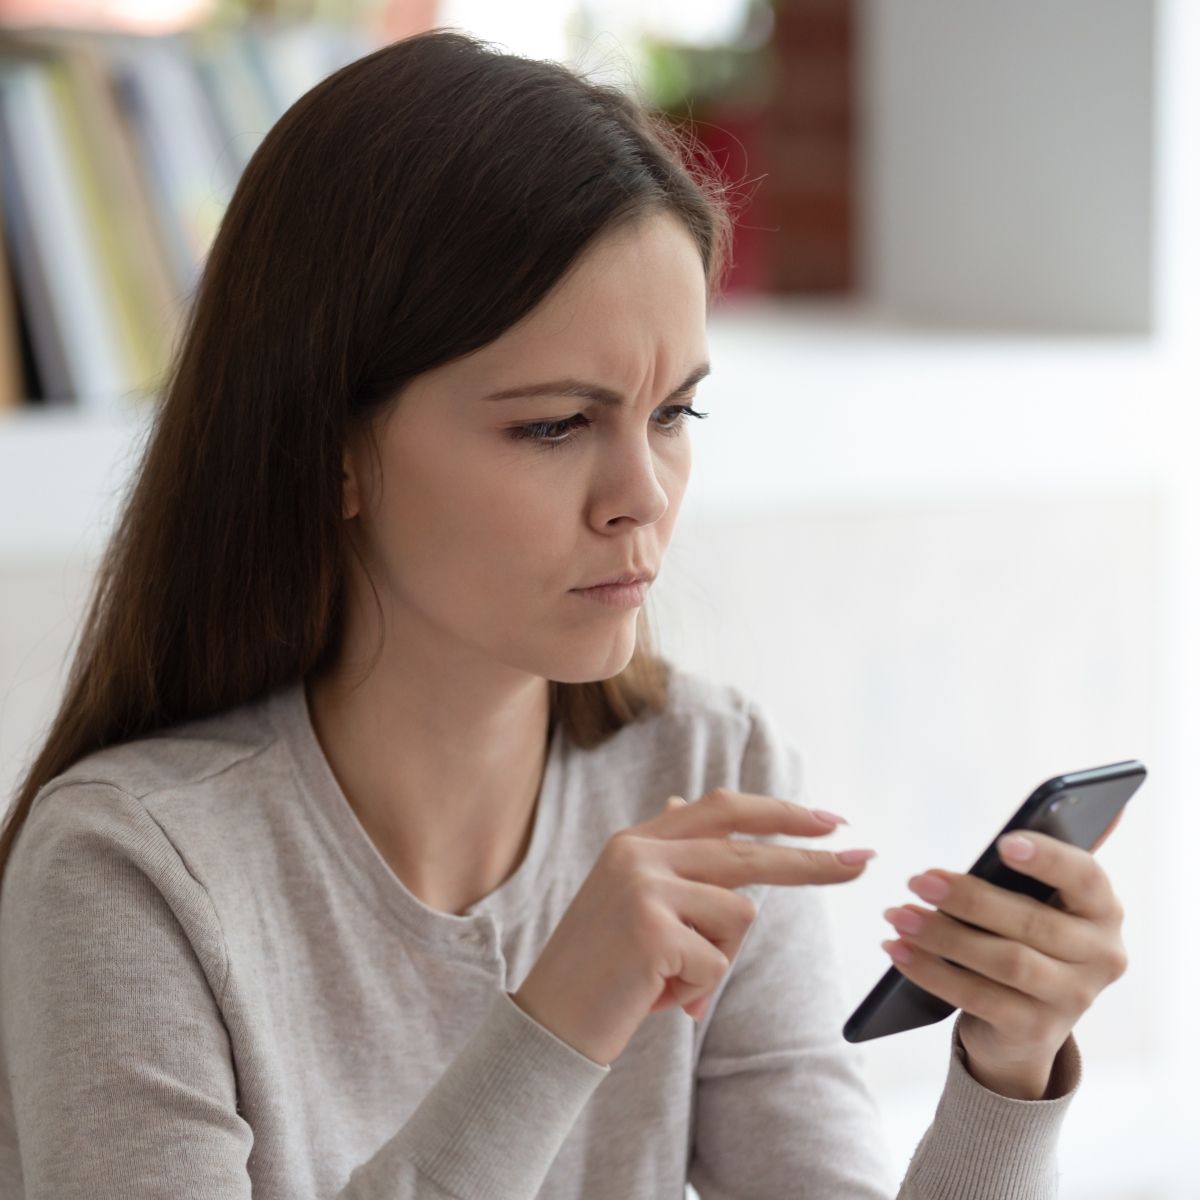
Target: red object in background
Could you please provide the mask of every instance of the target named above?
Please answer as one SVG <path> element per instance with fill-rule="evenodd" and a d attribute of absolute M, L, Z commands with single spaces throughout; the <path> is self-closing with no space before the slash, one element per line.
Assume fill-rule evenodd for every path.
<path fill-rule="evenodd" d="M 856 43 L 853 0 L 777 0 L 770 49 L 772 57 L 770 94 L 764 104 L 712 104 L 692 113 L 689 126 L 697 139 L 713 153 L 713 164 L 735 185 L 733 258 L 724 293 L 751 293 L 844 295 L 855 289 L 856 206 L 855 141 Z"/>
<path fill-rule="evenodd" d="M 777 63 L 764 121 L 762 170 L 768 171 L 768 186 L 764 196 L 765 224 L 780 228 L 770 255 L 772 291 L 793 294 L 844 294 L 854 290 L 856 271 L 857 180 L 855 175 L 857 47 L 855 0 L 776 0 L 771 45 Z"/>
<path fill-rule="evenodd" d="M 765 180 L 762 147 L 764 113 L 760 110 L 744 108 L 713 109 L 702 118 L 693 118 L 690 126 L 696 138 L 713 156 L 713 162 L 733 188 L 734 227 L 731 263 L 723 290 L 723 295 L 754 294 L 774 290 L 767 259 L 770 231 L 764 228 L 767 224 L 764 191 L 769 181 Z"/>

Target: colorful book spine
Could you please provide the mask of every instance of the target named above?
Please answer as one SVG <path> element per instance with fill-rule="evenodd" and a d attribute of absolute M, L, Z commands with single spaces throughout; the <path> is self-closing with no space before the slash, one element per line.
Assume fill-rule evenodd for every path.
<path fill-rule="evenodd" d="M 0 31 L 0 411 L 31 403 L 66 404 L 103 416 L 152 400 L 158 393 L 210 247 L 242 171 L 270 127 L 297 98 L 337 68 L 377 48 L 368 29 L 324 24 L 273 25 L 254 19 L 241 28 L 207 27 L 155 37 L 56 28 Z"/>

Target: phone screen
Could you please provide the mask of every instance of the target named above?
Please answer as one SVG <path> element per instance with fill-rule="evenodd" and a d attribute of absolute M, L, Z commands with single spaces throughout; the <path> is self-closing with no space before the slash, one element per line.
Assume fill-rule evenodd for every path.
<path fill-rule="evenodd" d="M 1045 782 L 1021 805 L 967 872 L 1000 886 L 1061 908 L 1057 889 L 1008 867 L 1000 856 L 997 843 L 1008 831 L 1030 829 L 1092 851 L 1102 843 L 1119 819 L 1125 805 L 1146 778 L 1146 767 L 1136 759 L 1058 776 Z M 860 1042 L 939 1022 L 956 1011 L 956 1007 L 924 990 L 891 966 L 846 1022 L 842 1032 L 847 1041 Z"/>

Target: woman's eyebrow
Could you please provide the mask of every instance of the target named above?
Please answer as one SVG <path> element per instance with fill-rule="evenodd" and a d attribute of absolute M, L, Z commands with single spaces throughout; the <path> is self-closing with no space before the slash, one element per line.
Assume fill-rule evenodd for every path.
<path fill-rule="evenodd" d="M 542 383 L 517 386 L 485 395 L 482 399 L 490 401 L 552 396 L 573 397 L 593 400 L 598 403 L 615 407 L 623 406 L 623 398 L 611 389 L 595 384 L 568 378 Z M 668 399 L 676 398 L 690 389 L 711 372 L 711 363 L 704 362 L 693 369 L 686 378 L 670 395 Z"/>

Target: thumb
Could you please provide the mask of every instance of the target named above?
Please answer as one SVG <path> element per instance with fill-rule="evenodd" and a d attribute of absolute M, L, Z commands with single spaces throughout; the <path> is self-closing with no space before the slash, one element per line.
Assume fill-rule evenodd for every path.
<path fill-rule="evenodd" d="M 664 811 L 676 808 L 687 803 L 685 799 L 677 795 L 673 795 L 668 798 Z"/>

